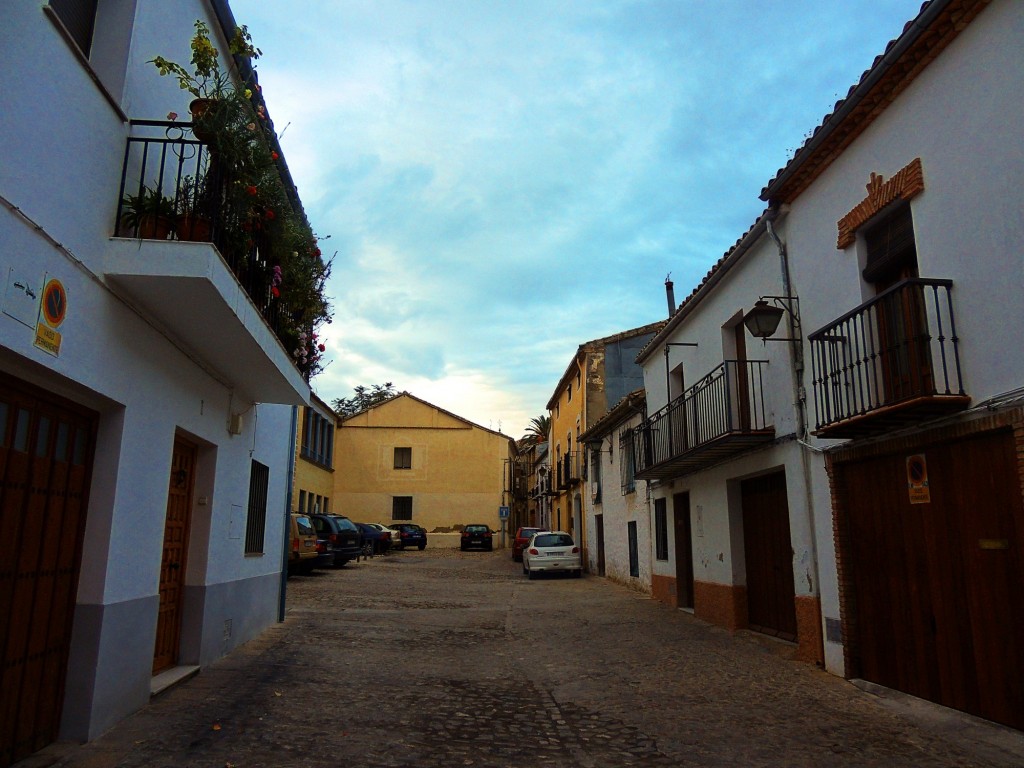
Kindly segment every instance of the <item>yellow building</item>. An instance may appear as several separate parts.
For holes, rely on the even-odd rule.
[[[609,408],[631,392],[644,386],[642,370],[635,362],[637,354],[663,325],[663,321],[580,344],[547,404],[551,422],[548,456],[551,476],[550,489],[554,494],[550,499],[547,519],[541,522],[548,528],[568,531],[586,552],[587,546],[585,524],[587,503],[582,482],[586,474],[585,451],[579,444],[580,435],[607,413]]]
[[[318,512],[325,514],[335,512],[333,497],[334,493],[334,455],[336,427],[339,419],[332,408],[313,394],[311,400],[312,406],[302,406],[298,408],[296,438],[294,476],[292,486],[291,510],[296,512],[309,514]]]
[[[334,476],[334,511],[362,522],[415,522],[431,532],[455,531],[465,524],[480,523],[500,531],[499,507],[510,505],[507,477],[516,444],[510,437],[477,425],[405,392],[340,422],[335,441],[338,469]]]

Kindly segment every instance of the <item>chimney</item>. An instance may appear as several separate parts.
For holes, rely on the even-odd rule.
[[[665,287],[667,299],[668,311],[668,316],[670,317],[676,312],[676,305],[674,296],[673,283],[670,278],[671,274],[670,272],[666,277],[665,282]]]

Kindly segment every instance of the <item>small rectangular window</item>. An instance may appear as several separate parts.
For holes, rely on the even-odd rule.
[[[397,496],[393,498],[393,505],[392,520],[412,521],[412,505],[413,497],[409,496]]]
[[[306,497],[306,490],[300,490],[299,492],[297,513],[304,514],[306,510],[305,511]]]
[[[248,506],[245,540],[245,554],[260,554],[264,553],[264,548],[269,479],[269,467],[253,460],[251,466]]]
[[[659,498],[655,500],[655,528],[656,550],[656,559],[660,561],[668,561],[668,537],[666,507],[666,498]]]
[[[396,447],[394,450],[394,469],[411,469],[411,463],[412,451],[411,447]]]

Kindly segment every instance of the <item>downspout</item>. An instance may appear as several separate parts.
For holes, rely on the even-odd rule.
[[[818,570],[817,538],[811,473],[813,469],[812,453],[822,451],[808,442],[806,410],[806,390],[803,384],[804,373],[803,334],[801,324],[792,311],[786,313],[789,332],[788,336],[793,364],[791,369],[797,418],[797,440],[800,452],[808,530],[810,537],[810,566],[805,573],[810,596],[818,598],[820,611],[820,581]],[[772,207],[766,218],[766,231],[776,245],[779,254],[783,294],[788,297],[794,297],[787,250],[783,242],[774,229],[773,223],[779,214],[779,209]]]
[[[283,622],[285,618],[286,594],[288,559],[290,547],[290,525],[291,503],[293,494],[295,458],[295,448],[297,432],[297,420],[298,406],[293,406],[291,417],[289,461],[286,486],[285,513],[283,517],[284,527],[280,580],[278,622]]]

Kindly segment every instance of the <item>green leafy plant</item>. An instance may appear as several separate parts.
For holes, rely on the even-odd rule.
[[[160,56],[148,61],[156,66],[161,76],[173,76],[177,78],[181,89],[187,91],[197,98],[220,98],[226,91],[233,90],[230,76],[221,70],[218,50],[211,41],[209,27],[202,20],[195,20],[195,33],[191,42],[191,69]],[[233,55],[252,60],[259,58],[262,52],[252,44],[251,37],[246,26],[237,26],[229,44],[229,52]]]
[[[122,200],[121,209],[121,221],[123,226],[137,233],[139,237],[148,238],[165,239],[173,228],[175,209],[174,200],[144,185],[138,195],[127,194]]]

